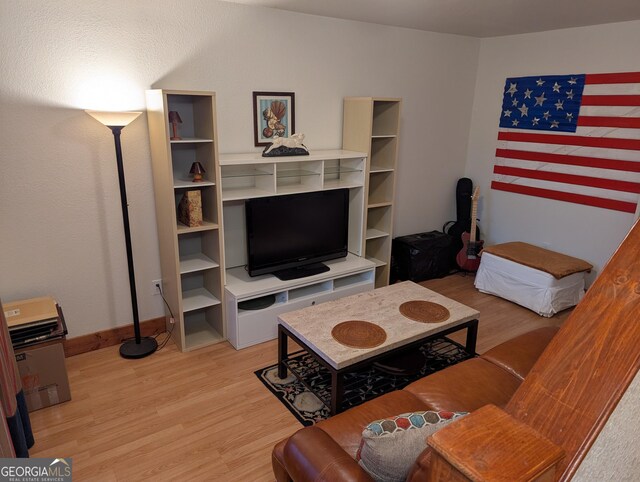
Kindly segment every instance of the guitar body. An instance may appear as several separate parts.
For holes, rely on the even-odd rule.
[[[456,261],[459,267],[464,271],[475,272],[478,270],[480,263],[480,258],[478,254],[483,245],[483,241],[479,240],[476,240],[476,227],[477,205],[479,194],[479,188],[476,187],[472,196],[472,212],[470,232],[465,232],[461,234],[462,248],[458,253],[456,257]]]
[[[470,242],[470,233],[466,232],[461,235],[463,247],[458,253],[456,257],[456,262],[461,269],[466,271],[475,272],[478,270],[480,263],[480,257],[477,255],[482,248],[484,241]]]

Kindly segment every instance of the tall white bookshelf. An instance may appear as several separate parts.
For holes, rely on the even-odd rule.
[[[163,90],[147,90],[147,110],[151,147],[154,186],[162,275],[163,293],[175,320],[174,327],[167,312],[167,326],[177,346],[184,352],[226,340],[223,305],[224,283],[224,244],[222,238],[220,171],[218,159],[215,92]],[[199,190],[202,201],[202,225],[190,227],[178,221],[178,205],[184,193],[191,190]],[[171,127],[169,123],[169,111],[178,111],[182,121],[179,127],[180,139],[171,139]],[[194,161],[200,162],[205,169],[204,180],[194,183],[188,173]]]
[[[390,273],[391,253],[398,148],[402,99],[381,97],[345,97],[343,107],[343,148],[367,152],[367,162],[365,180],[366,201],[365,216],[365,234],[363,248],[364,256],[376,264],[375,287],[388,286]]]

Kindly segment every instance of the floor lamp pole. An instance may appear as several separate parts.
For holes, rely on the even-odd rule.
[[[139,116],[142,112],[117,112],[91,111],[87,110],[86,112],[104,125],[110,128],[114,137],[119,183],[126,248],[134,331],[134,339],[125,341],[120,348],[120,355],[124,358],[143,358],[155,352],[157,348],[157,343],[154,337],[141,337],[135,279],[127,197],[121,143],[120,138],[122,129]]]
[[[133,319],[135,339],[124,342],[120,348],[120,353],[123,358],[141,358],[152,354],[157,348],[157,343],[155,339],[149,337],[141,338],[139,316],[137,304],[137,294],[135,281],[132,246],[125,179],[120,136],[123,126],[108,126],[113,132],[115,145],[122,211],[128,266],[129,280]]]

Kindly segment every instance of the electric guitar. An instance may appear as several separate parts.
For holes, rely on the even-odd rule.
[[[479,187],[475,187],[472,197],[471,223],[470,232],[465,232],[461,235],[463,246],[456,256],[456,261],[459,267],[463,270],[473,272],[477,271],[480,263],[480,259],[478,253],[482,247],[484,241],[476,240],[476,227],[477,205],[479,194]]]

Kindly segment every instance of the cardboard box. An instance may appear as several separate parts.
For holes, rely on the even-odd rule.
[[[29,412],[67,401],[71,399],[69,383],[65,363],[62,341],[58,340],[37,345],[18,350],[15,353],[17,363]]]
[[[4,303],[3,306],[8,327],[10,328],[34,322],[50,319],[58,319],[57,302],[51,297],[41,297]]]
[[[2,308],[6,318],[9,331],[14,349],[19,349],[51,340],[63,338],[67,333],[66,325],[61,307],[51,296],[43,297],[5,303]]]

